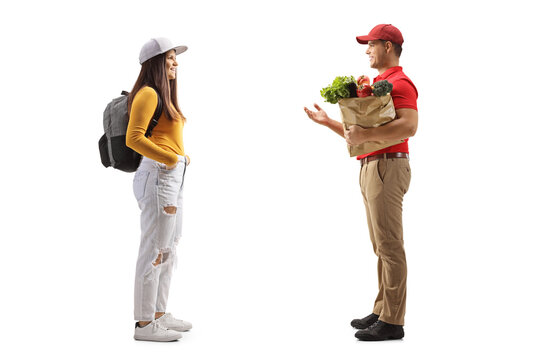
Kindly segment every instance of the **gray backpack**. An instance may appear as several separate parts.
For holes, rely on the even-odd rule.
[[[134,172],[139,166],[142,156],[126,145],[126,135],[129,118],[128,113],[128,92],[122,91],[121,96],[112,100],[107,106],[103,115],[104,134],[98,142],[101,160],[102,164],[106,167],[112,166],[113,168],[128,172]],[[157,124],[162,112],[162,101],[158,92],[158,104],[146,131],[145,137],[150,137],[154,128]]]

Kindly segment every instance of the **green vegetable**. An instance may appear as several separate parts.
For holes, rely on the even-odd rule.
[[[324,88],[320,92],[322,97],[326,99],[324,100],[333,104],[336,104],[340,99],[352,97],[351,95],[350,86],[351,82],[356,88],[356,82],[353,76],[339,76],[334,79],[331,85]]]
[[[393,85],[389,82],[386,80],[382,80],[374,83],[372,87],[374,96],[383,96],[388,94],[392,91]]]

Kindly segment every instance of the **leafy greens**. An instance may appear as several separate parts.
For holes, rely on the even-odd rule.
[[[330,103],[335,104],[342,98],[347,98],[351,97],[350,88],[351,83],[356,86],[356,82],[353,76],[339,76],[334,79],[331,85],[324,88],[320,91],[322,97],[325,98],[325,101]]]

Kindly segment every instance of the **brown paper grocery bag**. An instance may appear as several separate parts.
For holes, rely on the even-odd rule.
[[[386,95],[380,97],[372,96],[361,98],[346,98],[339,100],[339,104],[343,125],[346,130],[352,125],[358,125],[364,128],[371,128],[381,126],[393,120],[396,115],[393,102],[390,95]],[[402,139],[397,141],[370,141],[357,146],[353,146],[347,145],[351,157],[361,155],[383,149],[390,146],[404,142]]]

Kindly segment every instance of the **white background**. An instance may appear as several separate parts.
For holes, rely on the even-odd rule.
[[[1,348],[11,358],[158,358],[173,356],[184,359],[345,359],[378,355],[408,359],[485,358],[496,356],[534,358],[538,321],[538,171],[538,18],[532,10],[532,1],[425,1],[288,1],[261,2],[251,1],[113,1],[107,4],[70,1],[23,1],[0,7],[1,45],[2,165],[1,250]],[[180,342],[161,344],[133,341],[132,299],[134,271],[139,239],[138,210],[131,188],[132,175],[101,167],[96,143],[102,134],[102,110],[122,89],[130,90],[139,72],[138,53],[143,43],[154,36],[166,36],[190,49],[179,57],[179,103],[188,120],[184,131],[185,147],[193,162],[186,173],[184,235],[179,247],[180,261],[171,291],[169,310],[195,325]],[[376,294],[376,260],[369,240],[358,181],[359,163],[348,155],[343,139],[307,119],[302,107],[318,102],[334,119],[339,119],[337,105],[324,103],[318,92],[338,75],[376,75],[355,35],[364,35],[379,22],[397,25],[405,37],[401,65],[419,89],[419,129],[409,143],[413,179],[404,203],[404,223],[409,272],[405,340],[396,342],[364,343],[356,341],[349,320],[369,314]]]

